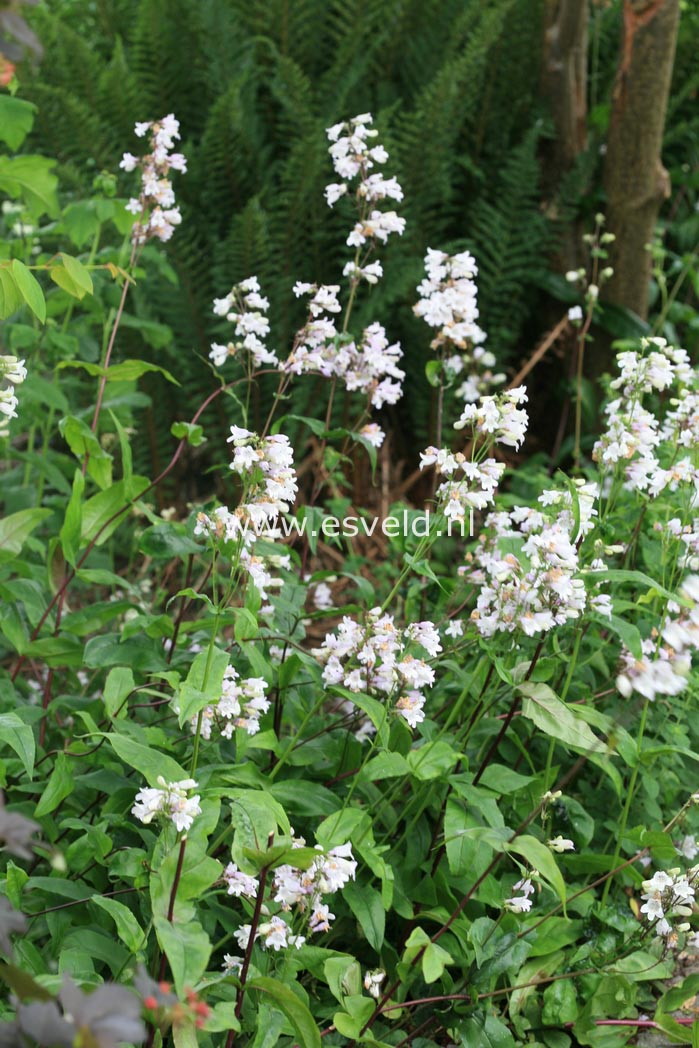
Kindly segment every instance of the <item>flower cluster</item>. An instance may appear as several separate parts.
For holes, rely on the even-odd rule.
[[[484,349],[485,334],[478,325],[477,289],[474,278],[477,274],[477,265],[468,251],[450,256],[443,251],[428,249],[424,262],[427,276],[418,286],[419,300],[413,308],[416,315],[424,319],[430,327],[437,329],[430,348],[444,355],[447,372],[454,376],[464,376],[456,394],[468,402],[473,402],[495,385],[504,381],[504,374],[494,374],[495,357]]]
[[[387,163],[388,154],[383,146],[373,142],[379,134],[372,126],[372,115],[365,112],[347,122],[338,123],[326,131],[331,144],[329,148],[335,171],[343,181],[328,185],[325,190],[327,202],[331,207],[350,190],[349,183],[357,179],[356,198],[359,209],[359,219],[347,239],[347,245],[357,247],[357,254],[351,268],[345,272],[354,284],[363,278],[374,284],[381,275],[381,270],[367,266],[368,255],[378,240],[384,244],[392,233],[403,234],[406,222],[393,210],[383,211],[374,205],[390,199],[400,202],[403,198],[403,191],[395,177],[386,178],[379,172],[371,173],[375,165]],[[365,260],[360,260],[360,249],[367,247]]]
[[[689,931],[690,925],[685,920],[673,927],[671,921],[673,917],[688,917],[692,915],[696,889],[699,882],[699,864],[684,873],[678,868],[667,871],[656,871],[653,877],[643,882],[642,904],[640,910],[652,926],[656,935],[666,940],[668,945],[673,946],[677,944],[677,933]]]
[[[699,473],[689,457],[677,458],[677,447],[692,447],[695,439],[692,429],[697,398],[690,390],[680,389],[679,399],[674,401],[675,411],[669,412],[662,430],[657,416],[642,403],[646,394],[668,391],[672,385],[684,386],[697,381],[685,351],[669,346],[663,338],[641,339],[643,353],[628,351],[618,355],[619,375],[611,384],[611,389],[620,392],[605,408],[608,419],[607,429],[594,446],[593,457],[603,469],[623,464],[626,485],[629,489],[643,491],[654,497],[666,489],[673,491],[682,483],[697,483]],[[667,449],[667,468],[662,467],[664,441]]]
[[[233,459],[229,467],[243,479],[243,501],[233,512],[226,507],[219,507],[210,513],[198,512],[194,531],[194,535],[207,535],[215,541],[230,541],[240,544],[240,564],[247,572],[264,601],[268,590],[282,585],[282,580],[274,576],[270,569],[290,566],[289,555],[263,556],[254,553],[253,546],[262,533],[269,540],[277,536],[273,526],[280,513],[288,511],[298,492],[292,450],[287,436],[279,434],[261,438],[249,430],[231,425],[231,435],[227,441],[233,444]]]
[[[626,647],[621,650],[621,670],[616,680],[617,688],[626,698],[635,692],[652,701],[659,695],[677,695],[687,687],[693,652],[699,649],[699,574],[685,577],[680,587],[680,594],[685,602],[682,607],[673,601],[668,603],[668,615],[659,635],[644,640],[642,644],[642,656],[638,660]]]
[[[443,649],[435,625],[428,621],[413,623],[403,630],[396,626],[393,616],[383,612],[381,608],[374,608],[367,615],[366,623],[361,625],[345,615],[335,633],[327,634],[321,647],[312,652],[324,666],[323,678],[327,686],[341,685],[353,692],[377,692],[389,695],[397,691],[396,711],[413,728],[424,719],[425,697],[421,690],[434,684],[435,674],[424,658],[417,658],[408,651],[415,643],[433,658]],[[362,734],[372,730],[367,724],[362,726]]]
[[[348,391],[362,393],[368,396],[373,407],[379,409],[385,404],[395,404],[402,395],[402,382],[406,374],[397,365],[403,354],[399,343],[390,344],[383,326],[375,322],[365,329],[360,340],[355,341],[351,336],[339,334],[332,319],[312,313],[313,307],[318,301],[319,292],[327,289],[313,285],[296,284],[294,290],[297,295],[308,293],[312,295],[310,320],[297,334],[292,352],[283,366],[284,370],[292,374],[314,373],[340,380]],[[322,309],[328,309],[328,304],[323,304]]]
[[[263,340],[269,335],[270,327],[267,315],[270,301],[260,294],[260,286],[257,278],[253,276],[234,286],[224,298],[214,300],[214,314],[225,318],[234,325],[234,339],[225,344],[212,343],[209,356],[216,367],[222,367],[228,358],[243,350],[249,353],[256,368],[268,364],[276,367],[279,363],[276,354],[267,348]]]
[[[490,514],[486,519],[486,531],[480,537],[480,547],[470,558],[470,564],[460,570],[481,587],[475,608],[471,616],[482,636],[521,629],[529,636],[548,631],[578,617],[587,605],[585,583],[579,576],[578,538],[591,529],[594,510],[594,491],[590,485],[581,484],[577,492],[580,521],[578,535],[573,534],[572,497],[569,492],[544,492],[538,501],[544,506],[551,505],[561,507],[552,519],[539,509],[524,507]],[[592,598],[593,607],[600,613],[609,614],[611,610],[605,594]]]
[[[182,218],[179,209],[175,204],[175,196],[169,176],[171,170],[186,172],[186,158],[180,153],[172,152],[175,140],[180,138],[179,123],[171,113],[160,121],[136,123],[135,128],[136,135],[143,138],[149,132],[151,151],[141,159],[128,152],[124,154],[119,166],[127,172],[132,172],[137,167],[141,168],[142,179],[140,195],[129,200],[126,210],[139,217],[132,230],[132,241],[136,244],[142,244],[153,237],[163,241],[168,241]]]
[[[27,373],[23,360],[11,355],[0,355],[0,437],[6,437],[9,432],[9,424],[10,420],[17,417],[18,398],[14,388],[26,379]]]
[[[518,406],[527,401],[526,387],[521,386],[506,391],[496,396],[482,396],[477,403],[465,406],[459,419],[454,425],[454,429],[461,430],[469,426],[472,430],[474,439],[481,437],[488,443],[494,442],[513,447],[518,450],[524,439],[528,423],[528,413]]]
[[[260,729],[259,721],[261,716],[269,710],[270,704],[265,694],[268,685],[264,678],[253,678],[241,679],[233,666],[229,664],[224,673],[220,698],[216,703],[207,706],[202,710],[201,729],[201,737],[207,740],[211,738],[212,730],[217,727],[222,737],[228,739],[232,737],[234,729],[239,728],[244,730],[250,735],[256,734]],[[192,734],[196,732],[199,719],[197,714],[191,720]]]
[[[170,784],[160,775],[157,780],[160,788],[142,788],[137,794],[131,812],[144,824],[149,825],[156,816],[163,816],[172,820],[179,833],[190,829],[195,816],[201,814],[200,795],[188,796],[188,792],[197,788],[197,783],[192,779],[186,779]]]
[[[304,930],[312,934],[327,932],[334,917],[323,897],[340,891],[356,874],[357,863],[354,859],[350,843],[325,851],[317,844],[318,855],[305,870],[287,863],[275,868],[271,889],[272,899],[280,908],[280,913],[271,916],[256,928],[255,939],[265,949],[279,950],[291,946],[299,949],[306,941],[306,936],[292,933],[291,926],[280,914],[292,914],[292,910],[303,916]],[[257,898],[259,887],[258,879],[245,873],[231,862],[225,869],[223,877],[228,887],[228,894],[253,899]],[[250,942],[251,925],[244,924],[234,933],[241,950],[246,950]],[[240,966],[242,958],[226,955],[225,966],[230,970]],[[294,838],[292,848],[304,848],[306,841],[302,838]]]
[[[505,465],[489,458],[479,463],[468,460],[462,452],[453,453],[447,449],[428,448],[421,454],[420,469],[434,465],[438,474],[443,475],[449,478],[439,485],[436,491],[439,506],[448,520],[464,521],[466,513],[476,509],[483,509],[493,503],[495,491],[505,469]]]
[[[529,911],[533,905],[530,896],[534,894],[535,889],[529,876],[519,880],[513,886],[513,892],[521,892],[521,894],[505,900],[504,905],[507,910],[517,913],[524,913]]]

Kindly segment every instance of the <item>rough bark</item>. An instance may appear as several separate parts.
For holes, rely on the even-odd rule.
[[[679,0],[624,0],[622,51],[614,88],[606,154],[604,180],[607,197],[606,228],[617,236],[610,253],[614,275],[604,289],[604,299],[632,310],[644,319],[647,315],[651,259],[647,247],[652,239],[661,204],[669,192],[669,179],[661,161],[661,149],[679,20]]]
[[[573,167],[577,156],[587,148],[587,87],[588,15],[587,4],[581,0],[546,0],[544,19],[544,43],[541,80],[541,90],[548,103],[554,125],[555,137],[546,142],[543,149],[543,191],[551,214],[552,204],[563,180]],[[563,270],[573,269],[584,263],[581,231],[575,223],[565,223],[556,261],[556,268]]]

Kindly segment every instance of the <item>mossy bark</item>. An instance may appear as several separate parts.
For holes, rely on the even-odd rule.
[[[634,311],[644,319],[647,315],[651,259],[647,246],[651,243],[661,204],[669,193],[669,179],[661,161],[661,149],[679,20],[679,0],[624,0],[622,50],[614,88],[604,173],[604,180],[607,197],[606,228],[617,236],[609,257],[615,273],[603,290],[604,299]]]

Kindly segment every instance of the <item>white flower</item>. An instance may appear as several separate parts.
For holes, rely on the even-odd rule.
[[[547,841],[548,847],[553,851],[560,853],[567,851],[574,851],[575,847],[572,840],[564,838],[560,835],[555,838]]]
[[[366,971],[364,979],[364,987],[372,998],[379,1000],[380,995],[380,988],[385,978],[386,972],[382,969],[375,969]]]
[[[419,691],[411,690],[400,697],[396,704],[396,709],[412,729],[419,723],[425,720],[424,708],[425,698]]]
[[[583,313],[582,308],[578,305],[568,308],[568,318],[571,322],[576,323],[582,321],[583,317]]]
[[[239,870],[236,864],[230,862],[223,872],[223,877],[228,887],[228,894],[237,897],[257,898],[258,883],[256,878],[246,874]]]
[[[137,793],[132,813],[145,824],[150,824],[154,817],[161,814],[170,818],[179,832],[187,831],[191,826],[195,816],[201,814],[200,796],[187,797],[188,790],[197,789],[197,783],[191,778],[168,784],[163,777],[158,777],[159,788],[143,788]]]
[[[532,906],[531,900],[523,896],[506,899],[504,905],[506,909],[516,913],[524,913],[529,911]]]

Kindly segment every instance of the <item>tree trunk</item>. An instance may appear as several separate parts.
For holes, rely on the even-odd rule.
[[[554,123],[555,135],[553,139],[544,143],[542,150],[543,161],[542,170],[543,191],[550,217],[558,218],[552,209],[563,180],[573,167],[578,156],[587,146],[587,81],[588,17],[587,4],[578,0],[546,0],[544,23],[544,44],[541,81],[541,91],[549,106]],[[554,266],[562,271],[578,268],[584,261],[582,231],[576,221],[564,221]]]
[[[604,179],[607,196],[606,229],[617,236],[609,256],[615,274],[604,287],[603,296],[608,301],[626,307],[645,319],[647,315],[651,257],[646,245],[651,243],[661,204],[669,194],[669,179],[660,158],[679,19],[679,0],[624,0],[623,13],[624,22],[622,52],[615,82],[605,164]]]

